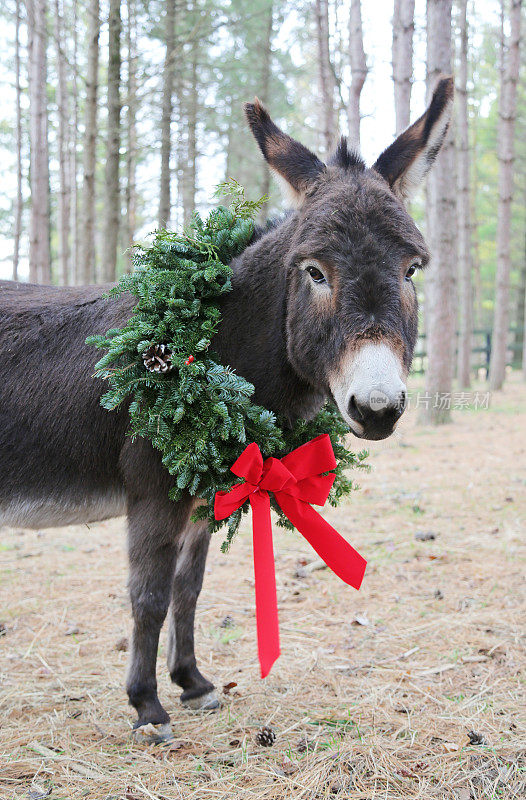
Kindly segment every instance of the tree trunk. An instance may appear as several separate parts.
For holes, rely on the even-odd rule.
[[[174,80],[174,116],[177,120],[177,134],[174,148],[176,180],[176,199],[171,208],[171,222],[177,226],[182,225],[184,221],[183,208],[183,175],[187,149],[187,131],[185,97],[185,85],[187,77],[185,70],[187,65],[185,57],[184,65],[175,71]],[[186,3],[180,7],[181,15],[181,28],[185,25],[187,9]],[[174,217],[174,210],[177,215]]]
[[[392,52],[392,60],[396,124],[396,135],[400,134],[410,124],[410,107],[413,73],[413,51],[414,17],[415,0],[394,0]]]
[[[66,75],[66,57],[64,51],[65,38],[63,22],[59,0],[55,0],[54,7],[55,14],[54,29],[57,64],[57,95],[58,117],[58,132],[57,137],[59,165],[59,188],[58,207],[59,225],[58,223],[59,245],[60,283],[67,285],[69,281],[70,229],[70,202],[71,198],[69,165],[69,131],[70,127],[69,112],[69,99]]]
[[[427,236],[432,257],[425,281],[428,364],[426,374],[426,390],[429,400],[422,410],[424,420],[436,424],[449,421],[454,368],[455,339],[457,319],[456,219],[455,198],[456,192],[454,146],[452,136],[448,135],[428,180],[427,217]],[[430,97],[440,74],[451,74],[451,24],[452,0],[427,0],[427,90]]]
[[[159,227],[164,228],[169,226],[171,211],[171,165],[170,167],[172,149],[171,142],[171,129],[173,110],[173,92],[176,49],[175,36],[175,26],[176,4],[175,0],[166,0],[165,25],[164,31],[165,45],[165,57],[163,75],[161,132],[161,166],[159,212]]]
[[[81,238],[79,269],[80,282],[85,284],[94,282],[96,274],[95,269],[95,177],[97,126],[97,111],[100,13],[99,0],[90,0],[88,11],[89,22],[88,37],[88,53],[86,79],[85,123],[83,154],[83,192]]]
[[[78,163],[77,152],[79,116],[78,111],[78,0],[73,0],[73,20],[72,24],[73,34],[73,59],[72,82],[73,128],[70,141],[70,168],[71,204],[71,218],[70,222],[71,236],[71,269],[74,283],[80,283],[79,264],[79,209],[77,179],[78,171]]]
[[[107,96],[108,120],[106,155],[105,198],[105,227],[103,249],[102,276],[103,282],[112,282],[116,279],[117,250],[121,212],[120,205],[120,184],[119,180],[120,144],[120,116],[121,112],[120,81],[121,58],[120,47],[121,25],[120,0],[110,0],[108,24],[108,92]]]
[[[322,110],[323,149],[325,153],[329,153],[334,145],[336,134],[334,99],[334,78],[330,52],[329,29],[329,0],[316,0],[315,8],[316,12],[316,24],[318,59],[318,73]]]
[[[267,13],[267,18],[265,32],[265,38],[262,44],[263,54],[260,98],[264,105],[268,107],[270,100],[270,91],[272,67],[272,49],[273,27],[273,3],[270,1]],[[269,196],[270,190],[270,170],[266,162],[263,159],[262,167],[261,196]],[[268,213],[268,205],[264,204],[260,213],[259,218],[262,223],[266,220]]]
[[[225,167],[225,181],[232,177],[233,144],[233,134],[234,128],[232,120],[233,120],[233,99],[230,95],[227,100],[227,121],[226,144]]]
[[[137,61],[136,38],[136,7],[135,0],[128,0],[127,40],[128,62],[127,105],[127,137],[126,170],[125,227],[126,267],[127,271],[131,271],[132,265],[133,246],[136,224],[136,170],[137,148],[136,116],[137,110]]]
[[[518,348],[517,353],[522,356],[522,370],[526,378],[526,340],[524,336],[526,329],[526,236],[525,234],[523,260],[519,283],[519,287],[516,311],[516,326],[515,344]],[[522,342],[522,353],[520,353],[520,348]]]
[[[517,100],[517,87],[520,64],[520,33],[522,0],[511,0],[510,19],[510,35],[503,65],[499,104],[499,118],[497,152],[499,164],[499,192],[497,216],[497,269],[496,274],[492,345],[489,374],[489,382],[491,390],[501,390],[505,376],[509,314],[511,203],[513,194],[514,140]]]
[[[480,326],[483,318],[482,307],[482,291],[481,270],[480,239],[478,231],[479,223],[477,215],[476,195],[479,181],[478,179],[477,158],[474,158],[471,163],[470,180],[470,213],[472,225],[471,234],[471,240],[473,245],[472,256],[473,300],[472,312],[473,310],[473,328]],[[476,148],[478,128],[478,118],[476,110],[471,119],[471,151],[476,154]]]
[[[361,0],[351,0],[349,22],[349,46],[351,73],[351,82],[348,107],[348,123],[350,143],[354,146],[360,148],[360,97],[367,74],[367,68],[363,42],[363,37],[361,11]]]
[[[15,77],[16,99],[16,147],[17,169],[17,190],[15,206],[13,266],[12,275],[14,281],[18,281],[18,276],[20,252],[20,243],[22,228],[23,197],[22,192],[22,130],[21,97],[20,50],[20,37],[21,9],[20,0],[16,0],[15,57]]]
[[[51,278],[50,229],[49,174],[47,83],[47,8],[46,0],[29,0],[27,5],[28,19],[28,47],[30,110],[30,160],[31,206],[30,247],[29,257],[30,277],[31,282],[49,283]]]
[[[188,90],[186,94],[186,118],[185,122],[187,130],[187,144],[185,157],[183,161],[182,178],[182,194],[184,222],[188,222],[195,208],[197,173],[197,143],[196,139],[197,127],[198,101],[197,72],[197,43],[194,36],[191,47],[190,58],[190,74]]]
[[[471,274],[472,270],[471,248],[470,180],[467,78],[468,38],[467,17],[467,0],[460,0],[459,5],[460,46],[457,90],[458,134],[457,157],[458,184],[457,201],[459,288],[459,301],[460,309],[457,372],[458,383],[461,388],[468,388],[470,384],[470,370],[473,318],[473,307]]]
[[[525,291],[523,309],[524,318],[523,333],[523,339],[522,362],[522,370],[524,379],[526,380],[526,280],[525,283]],[[525,249],[524,253],[525,265],[526,270],[526,236],[525,238]]]

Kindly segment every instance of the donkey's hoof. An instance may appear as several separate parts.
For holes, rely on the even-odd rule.
[[[197,697],[186,699],[181,701],[184,707],[192,710],[209,711],[217,711],[220,707],[220,702],[214,689]]]
[[[139,744],[144,744],[148,745],[153,744],[159,744],[171,741],[174,737],[174,735],[170,723],[164,723],[156,724],[148,723],[138,727],[133,730],[133,739]]]

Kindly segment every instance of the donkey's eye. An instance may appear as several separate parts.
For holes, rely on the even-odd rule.
[[[326,279],[321,270],[316,267],[312,265],[306,266],[306,270],[310,276],[313,281],[318,284],[326,283]]]
[[[420,264],[419,263],[415,263],[410,266],[406,272],[405,277],[406,280],[410,280],[414,275],[420,266]]]

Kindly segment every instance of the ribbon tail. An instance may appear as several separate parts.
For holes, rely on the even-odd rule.
[[[276,493],[276,499],[285,514],[298,531],[304,536],[318,554],[332,571],[345,582],[355,588],[359,589],[363,579],[367,562],[326,520],[307,503],[284,493]]]
[[[253,540],[257,633],[260,668],[262,678],[266,677],[280,653],[278,615],[275,570],[270,511],[270,502],[268,493],[257,491],[250,495],[250,502],[253,514]]]

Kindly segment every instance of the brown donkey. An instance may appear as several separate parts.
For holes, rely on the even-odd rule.
[[[405,406],[405,384],[417,333],[417,299],[411,276],[429,260],[428,249],[404,206],[433,163],[446,134],[451,113],[454,82],[448,78],[439,82],[428,110],[387,149],[370,169],[343,139],[327,164],[281,131],[258,102],[246,106],[247,121],[265,158],[283,185],[294,210],[257,233],[245,251],[233,262],[233,291],[222,301],[222,323],[213,346],[223,360],[256,386],[255,402],[289,418],[310,417],[331,396],[356,437],[378,440],[391,434]],[[168,665],[172,680],[183,689],[181,700],[193,708],[217,708],[213,684],[199,672],[194,655],[194,613],[202,583],[209,538],[206,524],[190,522],[192,497],[174,504],[168,496],[173,481],[148,441],[127,438],[127,409],[109,414],[99,404],[104,382],[92,379],[98,352],[85,344],[86,337],[123,324],[131,313],[132,297],[108,303],[101,296],[105,287],[59,288],[1,282],[0,293],[0,524],[35,527],[93,521],[128,513],[130,588],[134,627],[126,691],[138,714],[135,728],[152,722],[162,735],[169,732],[169,717],[157,697],[156,660],[160,629],[169,611],[170,623]]]

